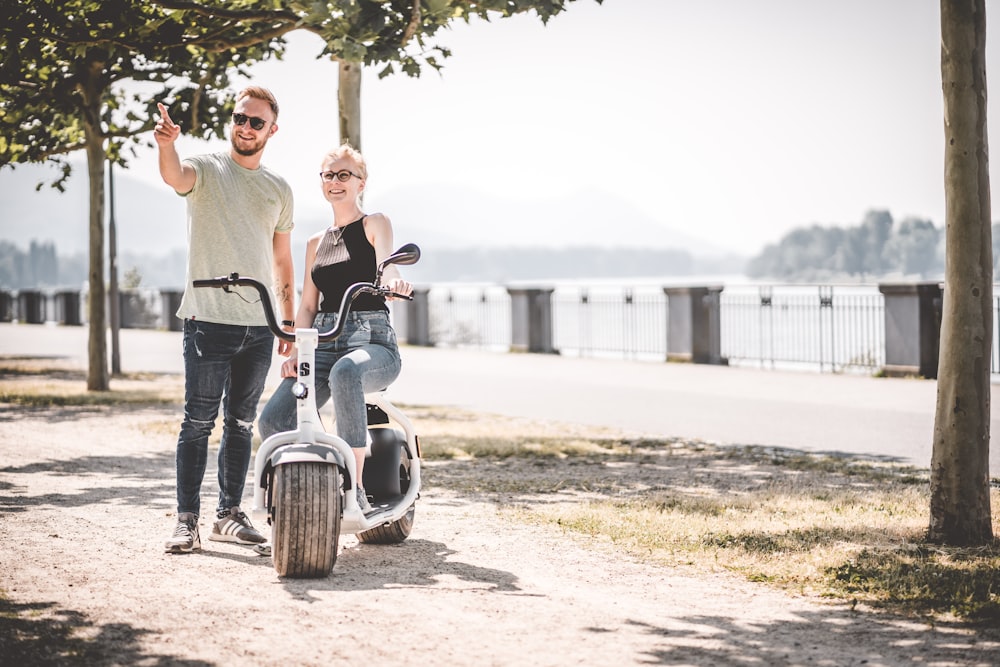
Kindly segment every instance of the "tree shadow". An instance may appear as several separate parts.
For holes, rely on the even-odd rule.
[[[45,506],[78,507],[107,502],[111,498],[134,507],[162,507],[162,503],[152,501],[164,494],[172,495],[175,487],[174,452],[162,452],[133,456],[88,456],[62,460],[52,459],[34,462],[20,466],[8,466],[0,468],[0,474],[8,477],[0,483],[0,489],[6,493],[0,498],[0,514],[22,512],[34,507]],[[45,474],[70,477],[109,476],[129,483],[118,485],[97,486],[68,493],[26,494],[27,485],[19,485],[17,475]]]
[[[929,664],[986,664],[996,654],[1000,633],[996,628],[973,634],[963,626],[938,623],[932,627],[869,614],[852,613],[832,608],[795,612],[794,617],[763,621],[748,621],[726,616],[695,615],[677,617],[674,622],[654,624],[639,620],[628,620],[629,629],[662,638],[656,647],[642,652],[635,661],[640,664],[742,666],[749,664],[784,665],[815,664],[900,664],[911,661]],[[604,633],[606,628],[588,628],[589,632]]]
[[[140,645],[141,637],[155,632],[125,623],[110,623],[96,626],[83,612],[59,607],[55,602],[19,603],[0,597],[0,663],[7,665],[52,667],[75,664],[97,667],[107,665],[129,665],[199,667],[210,667],[215,664],[200,660],[183,659],[172,655],[147,653]]]

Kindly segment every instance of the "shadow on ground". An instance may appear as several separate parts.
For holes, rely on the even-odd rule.
[[[7,665],[30,666],[59,666],[74,664],[96,667],[107,665],[128,665],[198,667],[209,667],[214,664],[199,660],[188,660],[169,655],[145,653],[140,646],[140,639],[151,631],[124,623],[95,624],[84,614],[78,611],[62,608],[51,602],[18,603],[0,597],[0,663]]]

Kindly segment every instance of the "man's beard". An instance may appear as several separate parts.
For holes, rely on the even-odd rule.
[[[236,153],[242,156],[252,156],[262,151],[266,143],[266,139],[254,143],[248,148],[242,148],[236,143],[238,142],[234,131],[231,135],[231,145]]]

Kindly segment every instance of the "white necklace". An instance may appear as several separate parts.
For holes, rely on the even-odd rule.
[[[335,246],[339,244],[342,238],[344,228],[360,219],[364,218],[365,214],[363,212],[359,212],[358,217],[342,227],[338,226],[334,223],[331,227],[333,238],[333,245]]]
[[[341,242],[343,234],[343,228],[335,226],[332,226],[331,229],[333,240],[333,245],[336,246]]]

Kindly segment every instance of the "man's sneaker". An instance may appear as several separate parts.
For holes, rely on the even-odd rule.
[[[367,495],[363,487],[358,486],[356,489],[356,494],[358,505],[362,512],[366,514],[373,509],[368,500]]]
[[[209,537],[212,541],[235,542],[241,544],[257,544],[265,542],[266,538],[254,528],[246,514],[237,507],[233,507],[226,513],[220,513],[218,520],[213,525],[213,530]]]
[[[178,522],[175,528],[173,535],[165,544],[165,551],[168,553],[187,553],[201,549],[201,544],[198,526],[198,516],[192,513],[180,513],[178,516]]]

